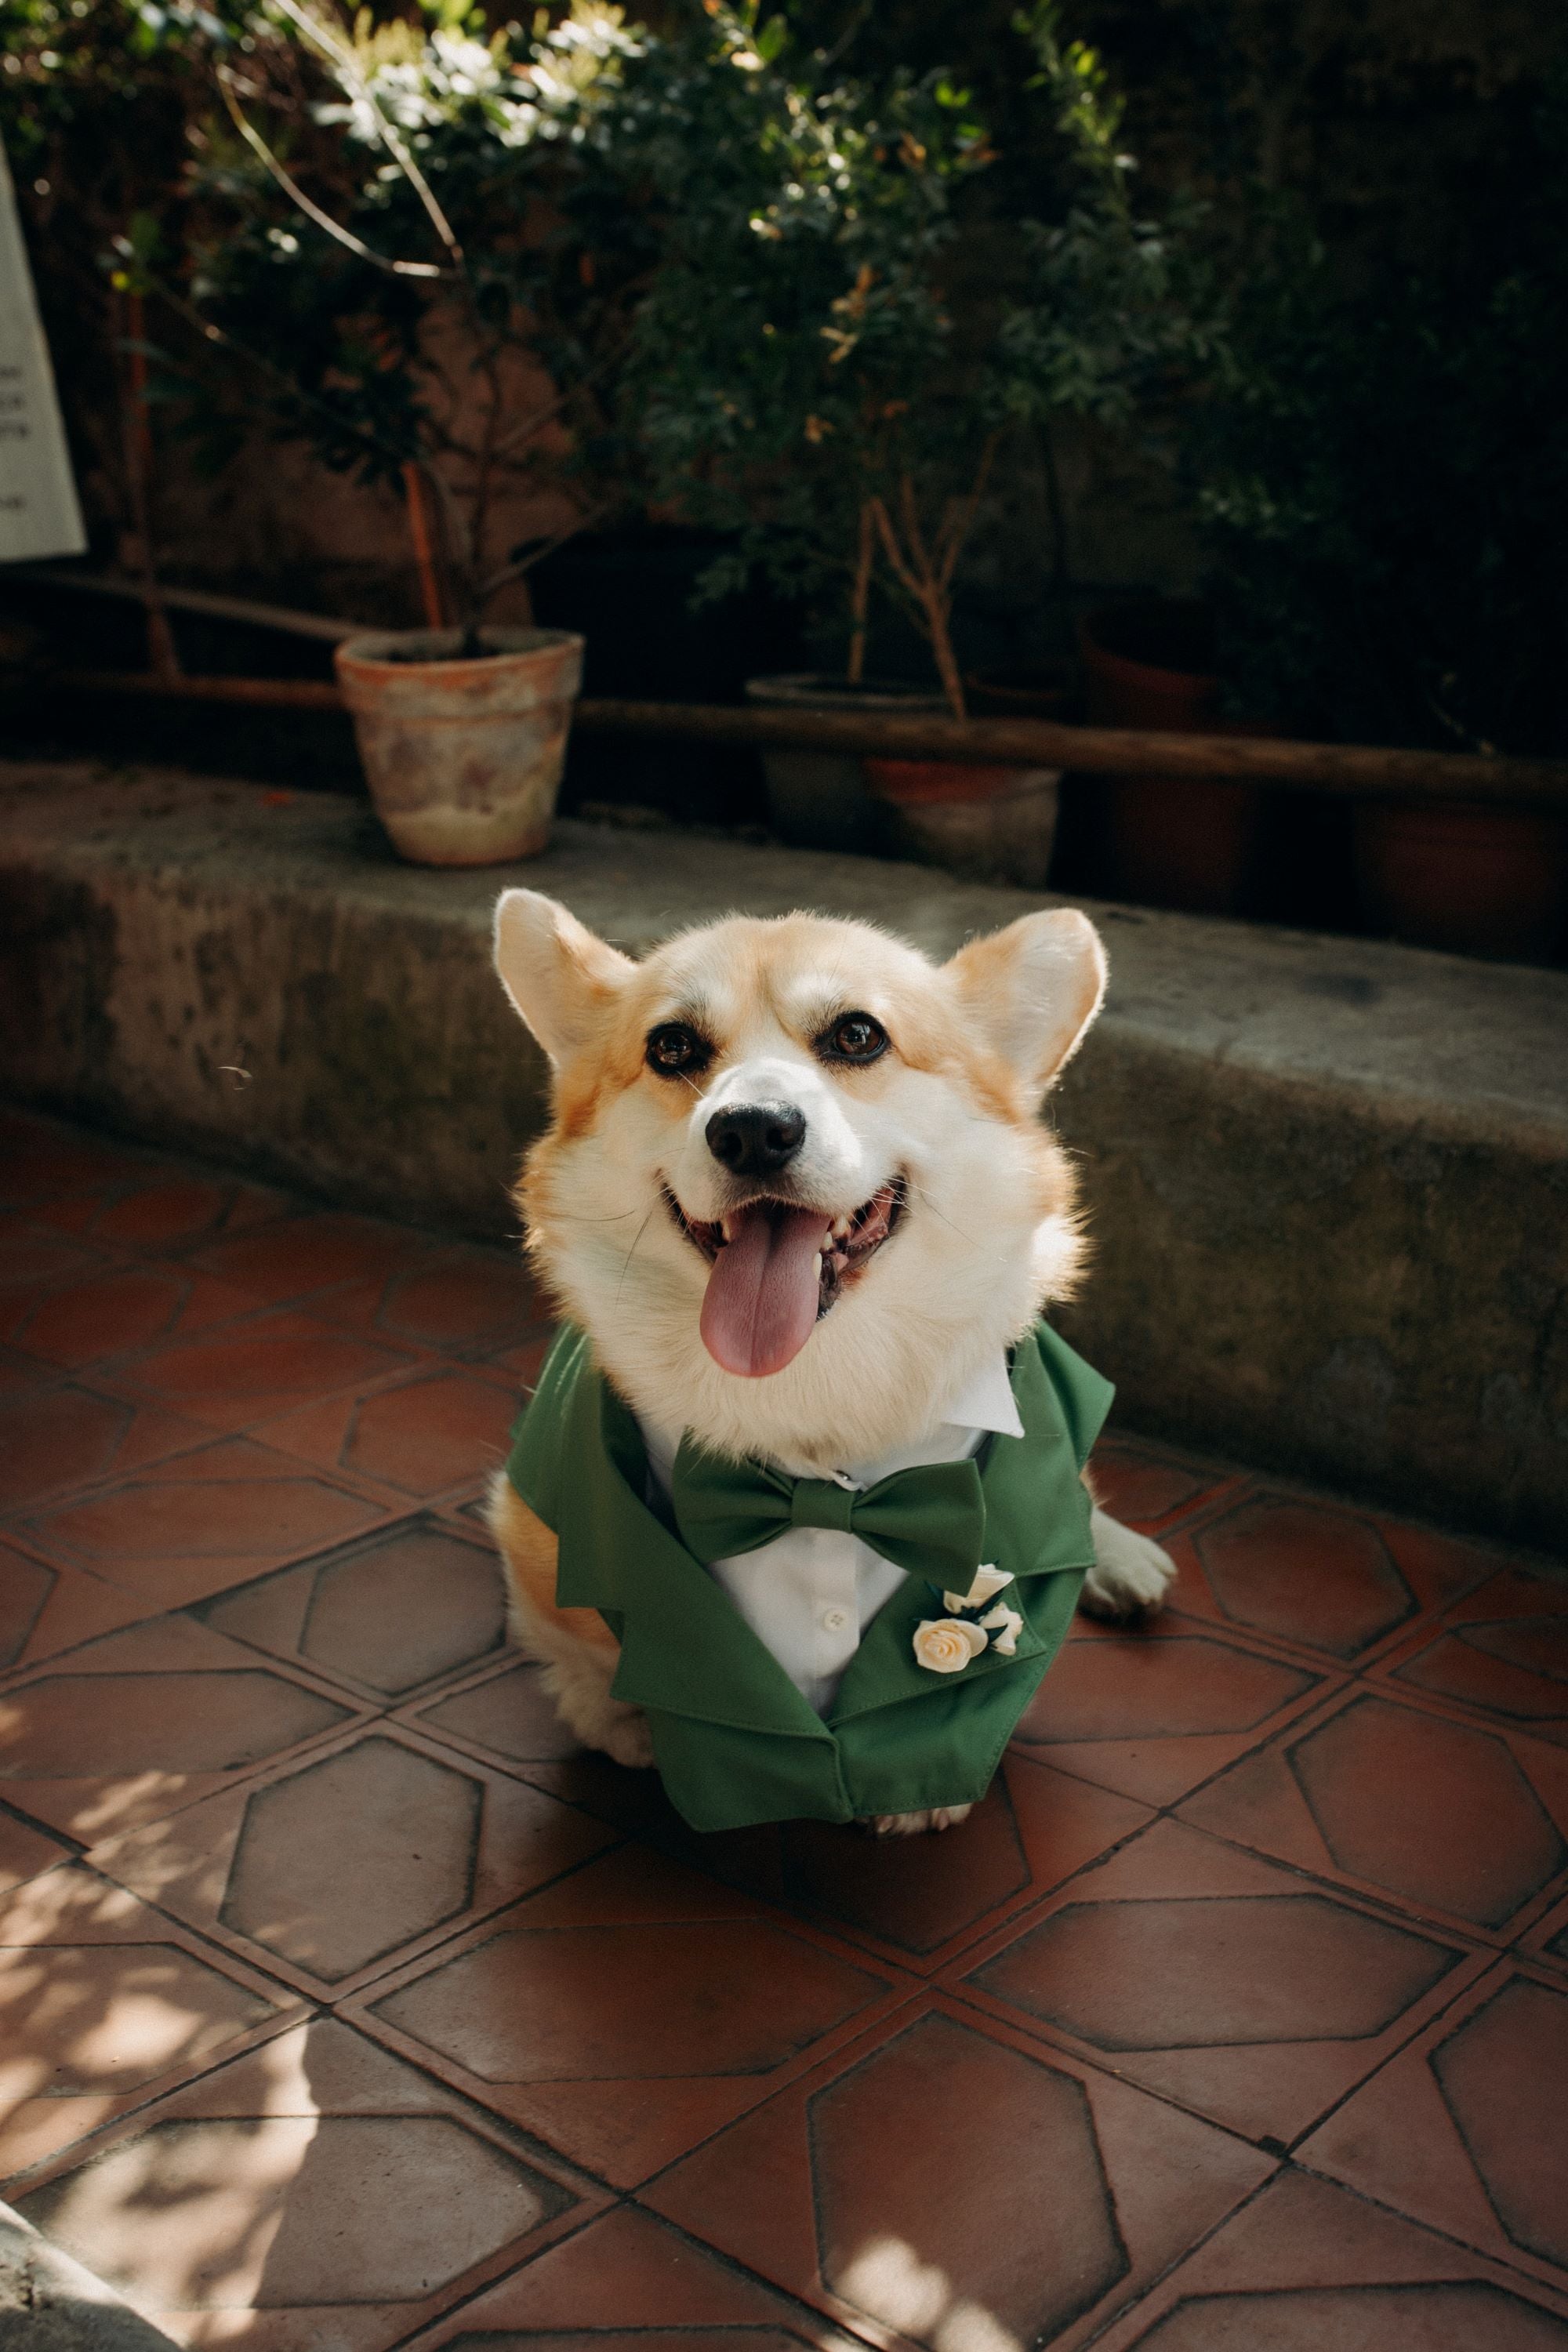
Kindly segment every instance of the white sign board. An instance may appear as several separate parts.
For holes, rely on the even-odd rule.
[[[47,348],[43,333],[4,146],[0,144],[0,562],[81,553],[86,541]]]

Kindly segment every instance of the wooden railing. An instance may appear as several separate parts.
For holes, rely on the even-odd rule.
[[[1441,800],[1568,809],[1568,761],[1297,741],[1280,738],[1159,732],[1079,726],[1030,719],[956,719],[938,714],[838,714],[805,710],[584,698],[575,706],[574,729],[581,733],[743,747],[787,746],[827,751],[970,761],[1110,774],[1240,780],[1340,797]],[[330,681],[188,676],[168,678],[146,673],[64,671],[58,680],[68,691],[302,710],[342,709],[338,687]]]
[[[1300,741],[1281,738],[1119,730],[1021,718],[954,719],[942,714],[843,713],[783,708],[643,701],[591,697],[578,702],[574,724],[579,733],[743,747],[782,746],[852,753],[974,761],[1106,774],[1239,780],[1334,796],[1480,802],[1568,810],[1568,760]],[[58,680],[72,692],[178,699],[279,709],[335,710],[343,707],[331,681],[63,670]],[[162,590],[166,606],[334,643],[358,633],[359,625],[195,590]],[[19,564],[0,577],[23,577],[93,593],[140,597],[138,584]]]

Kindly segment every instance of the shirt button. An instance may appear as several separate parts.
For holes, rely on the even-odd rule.
[[[839,1633],[847,1627],[849,1622],[849,1612],[843,1608],[834,1607],[824,1612],[821,1621],[823,1628],[829,1633]]]

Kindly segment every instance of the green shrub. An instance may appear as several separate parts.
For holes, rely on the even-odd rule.
[[[447,562],[460,617],[471,627],[496,589],[623,496],[627,455],[616,434],[615,384],[628,335],[628,308],[647,263],[647,238],[601,171],[594,125],[642,39],[605,0],[576,0],[563,21],[491,32],[466,0],[438,0],[423,25],[360,13],[348,25],[319,0],[269,0],[267,34],[217,71],[228,119],[215,128],[196,181],[210,232],[194,243],[188,300],[250,373],[237,413],[262,407],[275,431],[307,443],[326,464],[367,483],[419,473],[444,502]],[[521,548],[494,546],[499,493],[517,485],[562,492],[570,518],[553,535]]]
[[[1072,203],[1060,221],[1022,223],[1005,278],[977,273],[965,200],[994,152],[969,95],[941,70],[867,86],[841,74],[826,53],[798,54],[782,19],[710,2],[706,22],[647,55],[617,100],[614,134],[624,163],[640,165],[658,222],[659,264],[637,314],[631,375],[656,479],[694,518],[737,531],[737,553],[714,587],[759,561],[782,588],[837,608],[852,679],[860,676],[872,584],[892,596],[925,637],[951,707],[964,709],[950,625],[958,564],[983,509],[1004,435],[1066,410],[1122,423],[1192,340],[1164,236],[1135,215],[1102,67],[1082,45],[1062,45],[1050,5],[1019,22],[1018,68],[1055,110]]]

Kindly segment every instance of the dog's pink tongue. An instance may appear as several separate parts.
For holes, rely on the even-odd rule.
[[[731,1221],[731,1237],[720,1250],[709,1277],[700,1320],[701,1336],[711,1356],[726,1371],[752,1378],[772,1374],[785,1367],[806,1343],[817,1318],[820,1292],[818,1259],[829,1225],[821,1212],[777,1209],[758,1202],[742,1211]]]

